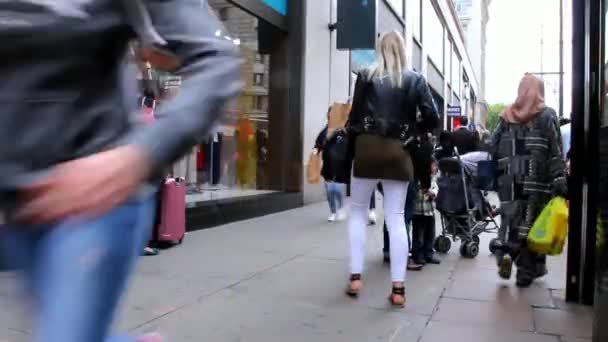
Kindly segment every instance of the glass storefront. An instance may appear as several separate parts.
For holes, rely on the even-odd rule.
[[[422,41],[422,28],[421,13],[422,15],[421,2],[423,0],[409,0],[407,5],[411,7],[412,14],[410,17],[412,21],[413,35],[418,41]],[[410,9],[408,6],[408,11],[410,11]]]
[[[451,70],[452,74],[451,76],[452,82],[452,87],[457,96],[461,97],[461,78],[460,74],[461,70],[461,61],[459,57],[455,46],[452,44],[452,56],[451,58],[452,62],[452,66]]]
[[[259,39],[270,40],[264,33],[271,34],[258,18],[248,13],[226,0],[208,0],[208,11],[222,23],[222,28],[215,33],[217,37],[228,40],[239,47],[243,61],[241,69],[241,78],[244,84],[243,93],[227,108],[223,119],[212,134],[186,156],[175,164],[172,171],[172,176],[185,178],[187,185],[187,202],[191,203],[247,197],[271,193],[269,168],[270,144],[270,127],[269,122],[273,114],[270,109],[271,55],[261,48]],[[164,99],[179,91],[180,78],[168,73],[153,70],[152,78],[159,86],[157,101],[161,104]],[[280,10],[282,4],[274,3]]]
[[[241,77],[245,87],[238,99],[231,104],[216,132],[209,137],[189,156],[190,164],[195,164],[196,172],[187,181],[190,185],[188,201],[193,202],[256,195],[270,191],[267,176],[269,149],[269,122],[270,114],[269,105],[270,55],[260,52],[258,27],[259,19],[224,0],[209,0],[210,9],[223,24],[223,29],[217,34],[239,46],[243,60],[241,71]]]
[[[424,46],[428,53],[429,57],[443,75],[444,71],[444,28],[436,10],[430,0],[424,1],[423,14],[423,24]]]

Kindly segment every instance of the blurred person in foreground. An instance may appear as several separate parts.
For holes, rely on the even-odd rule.
[[[405,292],[406,261],[408,254],[408,242],[404,214],[408,184],[414,177],[413,155],[410,143],[415,143],[418,134],[430,131],[437,125],[438,119],[437,112],[426,81],[420,74],[407,70],[405,44],[401,35],[397,32],[388,32],[381,36],[378,43],[376,66],[370,69],[360,72],[356,81],[352,108],[346,130],[354,140],[354,156],[353,177],[351,183],[351,214],[348,228],[350,245],[350,281],[346,290],[348,296],[357,297],[362,287],[362,275],[365,252],[366,230],[370,197],[379,182],[382,183],[384,195],[384,215],[390,237],[390,249],[392,290],[388,300],[394,307],[403,307],[406,301]],[[421,121],[417,120],[417,110],[421,111]]]
[[[200,2],[184,0],[163,1],[66,0],[62,1],[3,1],[0,10],[12,18],[0,27],[0,35],[5,43],[0,48],[4,81],[0,89],[3,105],[0,127],[0,206],[6,223],[0,231],[0,249],[14,266],[22,269],[33,300],[34,342],[161,341],[157,334],[134,339],[127,337],[109,337],[109,331],[116,308],[138,255],[148,239],[154,215],[154,181],[163,169],[188,151],[211,130],[227,101],[240,91],[238,51],[232,42],[215,37],[219,26]],[[128,45],[133,39],[140,42],[142,59],[183,77],[180,94],[159,108],[156,122],[136,129],[128,117],[133,108],[126,104],[137,98],[137,93],[124,93],[123,81],[128,78],[134,82],[135,73],[125,74],[124,62]]]
[[[566,167],[561,152],[560,134],[556,114],[552,108],[546,106],[544,100],[544,82],[531,74],[526,74],[520,82],[516,101],[502,113],[492,139],[492,151],[494,160],[498,162],[498,193],[501,204],[501,226],[498,234],[502,245],[496,254],[500,277],[508,280],[511,276],[513,262],[517,265],[516,284],[521,287],[529,287],[536,278],[544,276],[547,272],[545,255],[536,254],[527,248],[527,239],[529,230],[540,213],[553,196],[567,197]]]

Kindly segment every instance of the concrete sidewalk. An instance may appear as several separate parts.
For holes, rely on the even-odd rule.
[[[347,278],[347,264],[346,223],[328,224],[325,220],[327,209],[323,203],[283,213],[189,234],[183,245],[163,252],[159,256],[142,258],[117,323],[117,329],[135,332],[159,331],[168,337],[167,341],[226,341],[265,342],[272,341],[311,342],[371,341],[428,342],[462,341],[473,342],[585,342],[591,339],[591,312],[589,308],[564,304],[565,262],[563,258],[550,258],[549,275],[529,289],[518,290],[512,282],[498,280],[495,264],[488,251],[487,242],[491,236],[484,236],[480,256],[473,260],[460,259],[457,243],[440,266],[429,265],[421,272],[409,272],[407,285],[408,303],[405,310],[390,310],[387,299],[390,289],[389,268],[381,262],[381,225],[369,228],[367,269],[364,275],[364,289],[359,300],[348,299],[343,293]],[[13,274],[0,274],[0,341],[28,341],[28,329],[12,298],[18,293]]]

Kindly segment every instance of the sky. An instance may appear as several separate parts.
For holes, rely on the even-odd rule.
[[[543,71],[548,72],[559,72],[559,0],[492,0],[489,11],[490,17],[487,32],[486,63],[486,98],[489,103],[512,103],[515,99],[519,81],[525,72],[540,72],[542,59]],[[564,0],[565,13],[564,20],[564,116],[569,117],[571,102],[570,90],[571,86],[571,36],[571,0]],[[545,76],[546,103],[558,111],[558,75]],[[541,58],[541,36],[545,38]]]

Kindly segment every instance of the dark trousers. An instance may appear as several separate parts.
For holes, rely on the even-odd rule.
[[[435,220],[434,216],[428,216],[416,215],[413,216],[412,239],[412,257],[416,260],[432,257],[434,252],[433,247],[435,236]]]

